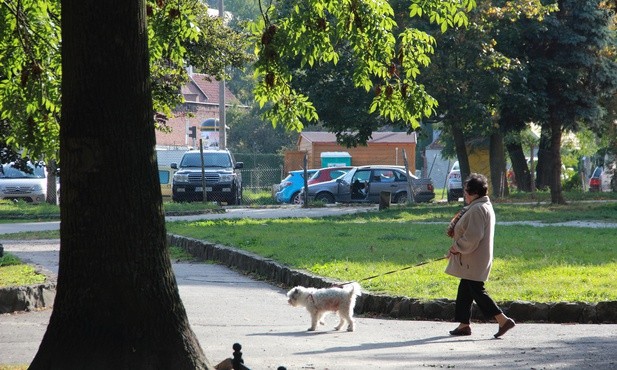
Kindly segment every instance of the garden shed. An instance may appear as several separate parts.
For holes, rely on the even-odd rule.
[[[352,166],[357,166],[378,164],[399,165],[404,165],[403,150],[405,150],[411,172],[415,172],[415,154],[417,138],[415,133],[397,132],[375,132],[365,146],[352,147],[348,148],[337,143],[335,134],[328,132],[305,132],[300,133],[297,144],[297,150],[285,152],[285,172],[292,170],[302,169],[305,152],[308,158],[307,164],[308,168],[322,168],[322,153],[345,152],[350,156]]]

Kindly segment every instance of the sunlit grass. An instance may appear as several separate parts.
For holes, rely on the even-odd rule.
[[[452,298],[456,295],[457,279],[444,273],[447,261],[443,260],[385,275],[392,270],[400,270],[422,262],[439,258],[447,252],[451,241],[444,233],[445,223],[426,223],[427,219],[444,221],[445,213],[431,211],[419,218],[414,208],[322,219],[244,220],[224,220],[168,223],[168,232],[206,240],[250,251],[289,266],[341,281],[361,281],[363,287],[371,291],[421,299]],[[569,301],[581,301],[594,302],[617,299],[617,280],[613,277],[617,266],[617,256],[614,252],[615,230],[549,226],[544,227],[499,225],[496,229],[494,267],[487,287],[494,298],[501,301],[524,300],[540,302]],[[370,280],[362,280],[373,275],[383,275]],[[541,220],[554,217],[544,215]]]
[[[0,259],[0,287],[5,286],[15,286],[28,285],[42,283],[45,281],[45,276],[37,273],[32,266],[24,264],[15,256],[6,252]]]

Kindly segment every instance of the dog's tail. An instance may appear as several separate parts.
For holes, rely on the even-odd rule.
[[[356,296],[361,296],[361,287],[357,282],[353,282],[347,285],[351,287],[350,289],[350,293]]]

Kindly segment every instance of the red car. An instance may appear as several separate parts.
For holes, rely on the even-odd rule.
[[[333,180],[343,175],[354,167],[327,167],[316,170],[318,171],[312,175],[307,181],[308,185],[319,183],[327,181]]]

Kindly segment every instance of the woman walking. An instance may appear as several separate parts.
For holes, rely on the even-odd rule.
[[[454,217],[447,229],[447,235],[454,239],[448,253],[448,263],[445,272],[456,277],[460,278],[456,300],[455,311],[455,320],[461,324],[449,334],[456,336],[462,336],[471,335],[470,321],[472,314],[472,305],[474,300],[486,318],[494,317],[500,326],[494,337],[499,338],[515,326],[515,322],[507,317],[488,294],[484,287],[484,282],[488,280],[492,264],[495,222],[494,210],[487,194],[488,184],[486,177],[480,174],[472,173],[464,182],[464,195],[466,206]]]

